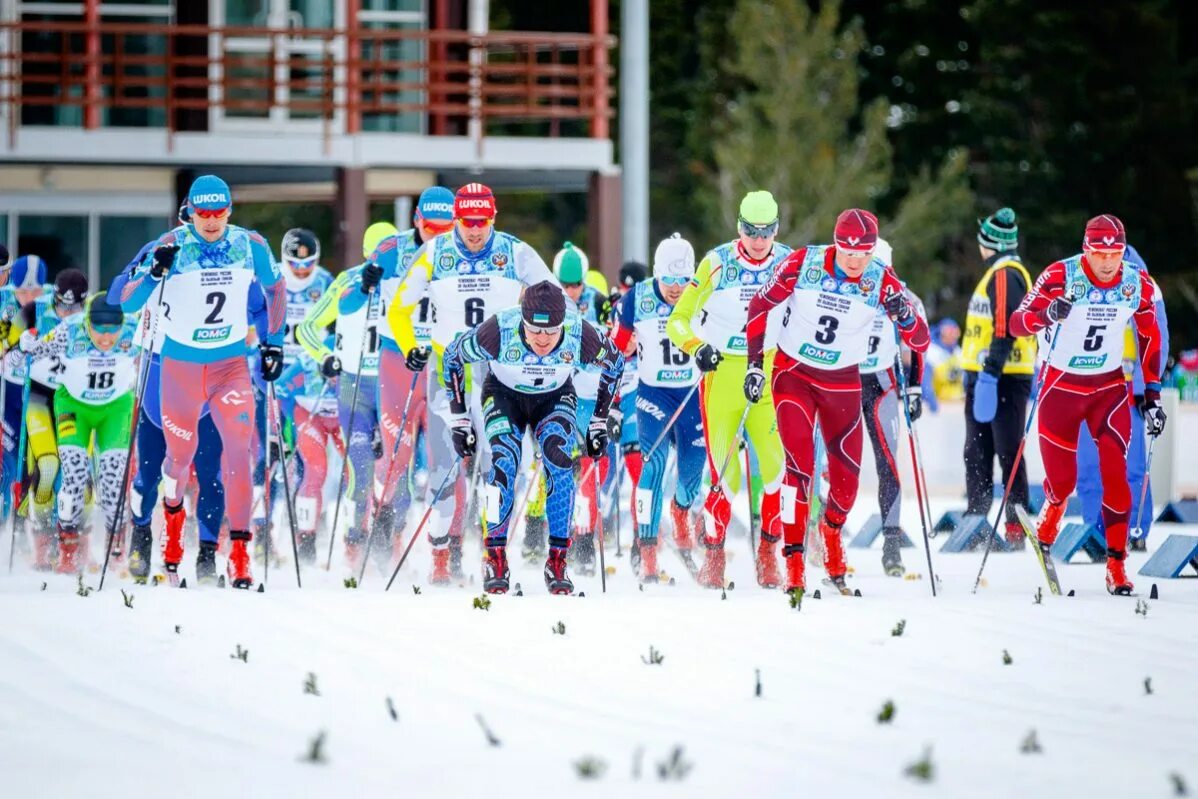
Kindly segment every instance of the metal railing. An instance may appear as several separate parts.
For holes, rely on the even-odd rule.
[[[60,124],[64,109],[74,109],[81,128],[120,127],[122,118],[136,118],[141,126],[164,127],[167,133],[210,129],[214,112],[224,118],[297,119],[320,120],[324,139],[386,125],[405,115],[420,120],[419,128],[431,134],[582,136],[608,139],[613,90],[608,56],[615,38],[588,34],[503,32],[475,35],[462,31],[279,29],[238,27],[41,21],[0,24],[0,108],[6,112],[12,144],[24,124]]]

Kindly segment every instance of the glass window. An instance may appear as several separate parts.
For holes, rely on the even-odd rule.
[[[327,29],[335,27],[333,0],[289,0],[289,16],[288,23],[289,27],[323,28]]]
[[[167,216],[101,216],[99,226],[100,236],[99,257],[100,286],[94,288],[98,290],[107,288],[113,279],[138,252],[145,243],[158,237],[165,232],[169,223]]]
[[[67,268],[76,268],[87,274],[88,230],[88,220],[86,216],[22,215],[18,219],[19,231],[18,250],[22,255],[35,254],[46,261],[50,279],[54,278],[57,273]]]
[[[13,258],[17,257],[17,253],[11,252],[13,247],[9,246],[8,237],[8,230],[9,218],[7,214],[0,214],[0,244],[4,244],[10,250],[10,254]]]
[[[364,131],[421,133],[423,117],[419,110],[405,107],[421,105],[425,94],[416,87],[423,85],[424,71],[418,68],[394,68],[399,66],[423,63],[424,43],[419,40],[404,39],[398,40],[365,38],[362,43],[363,73],[360,81]],[[418,24],[367,21],[362,27],[367,31],[421,30],[423,26]],[[380,60],[377,66],[372,59]]]
[[[225,7],[225,24],[231,26],[246,26],[263,27],[267,25],[270,4],[270,0],[226,0]]]
[[[379,11],[424,12],[424,0],[361,0],[361,8],[365,11]]]

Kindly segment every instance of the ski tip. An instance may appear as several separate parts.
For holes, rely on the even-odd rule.
[[[1159,599],[1159,593],[1157,583],[1152,583],[1150,591],[1150,599],[1156,600]]]
[[[265,591],[265,587],[264,583],[260,583],[257,590],[258,593],[264,593]]]

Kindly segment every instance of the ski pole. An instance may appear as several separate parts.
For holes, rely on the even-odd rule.
[[[363,364],[369,333],[369,325],[375,290],[373,285],[368,291],[363,329],[358,356],[357,371],[351,396],[351,407],[348,426],[345,432],[346,452],[336,500],[325,571],[331,570],[331,562],[338,525],[340,509],[350,468],[349,450],[358,409],[357,402],[363,370]]]
[[[463,459],[459,454],[449,469],[441,485],[435,493],[425,512],[406,546],[387,583],[385,591],[389,590],[407,558],[410,551],[431,515],[437,503],[459,469]]]
[[[1061,324],[1058,322],[1049,346],[1049,350],[1040,368],[1037,383],[1039,389],[1030,409],[1021,440],[1012,465],[991,533],[986,539],[983,557],[972,591],[975,595],[979,587],[987,560],[992,547],[992,538],[997,535],[998,524],[1001,520],[1016,478],[1028,437],[1040,402],[1051,388],[1043,383],[1061,330]]]
[[[281,416],[275,391],[274,382],[268,382],[267,387],[268,395],[267,399],[268,403],[267,409],[275,421],[276,438],[280,455],[285,504],[288,513],[293,553],[297,582],[297,588],[302,588],[298,551],[296,515],[288,480],[288,469],[287,454],[282,434]]]
[[[666,438],[670,430],[685,409],[691,398],[699,388],[702,382],[702,377],[690,390],[667,421],[661,432],[643,459],[646,464]]]
[[[417,371],[412,377],[402,413],[400,423],[392,449],[383,485],[384,498],[387,488],[391,483],[395,464],[398,457],[411,404],[415,391],[416,382],[421,374]],[[362,583],[373,544],[375,530],[381,510],[384,504],[381,496],[375,500],[367,537],[367,542],[358,577],[358,585]]]
[[[1142,537],[1142,521],[1149,485],[1151,468],[1155,443],[1157,436],[1149,436],[1150,439],[1146,456],[1146,466],[1141,485],[1135,530],[1135,537],[1138,539]]]
[[[722,486],[724,477],[733,459],[739,448],[737,443],[741,436],[747,421],[747,417],[751,408],[754,404],[746,401],[745,408],[743,412],[733,436],[730,440],[728,451],[723,464],[718,474],[712,482],[713,490],[717,489]]]
[[[596,524],[598,533],[599,555],[601,579],[601,587],[602,593],[606,593],[606,579],[604,535],[603,519],[601,509],[597,514]],[[592,469],[594,481],[594,488],[597,498],[599,495],[600,487],[599,472],[599,468]]]
[[[105,554],[97,590],[102,591],[110,558],[112,546],[117,527],[122,527],[128,495],[131,489],[133,453],[135,449],[140,420],[141,410],[148,384],[148,380],[162,307],[165,288],[169,274],[162,276],[158,292],[158,298],[152,314],[148,344],[143,338],[143,347],[139,354],[138,379],[130,424],[130,441],[127,446],[120,493],[118,497],[113,519],[107,530]]]
[[[265,516],[264,538],[263,542],[264,564],[264,571],[263,584],[268,584],[273,525],[273,515],[272,498],[274,479],[271,456],[272,428],[272,415],[269,411],[269,401],[265,415],[265,425],[266,429],[265,442],[266,447],[263,490],[263,504]]]
[[[898,400],[902,407],[908,431],[908,441],[913,464],[915,487],[922,532],[929,571],[930,582],[933,597],[937,596],[936,576],[932,562],[930,543],[928,514],[925,510],[924,500],[926,488],[921,479],[922,466],[916,444],[916,430],[906,398],[907,386],[907,375],[901,356],[901,341],[897,326],[894,326],[895,336],[900,352],[896,354],[894,368],[900,393]]]

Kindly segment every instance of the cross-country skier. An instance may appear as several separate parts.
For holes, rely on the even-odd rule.
[[[389,323],[380,324],[379,407],[384,456],[376,466],[375,500],[382,503],[382,515],[406,512],[411,496],[409,468],[420,429],[426,425],[429,377],[423,370],[429,358],[430,334],[432,323],[432,300],[426,295],[421,297],[413,314],[414,347],[402,352]],[[370,256],[364,275],[365,284],[378,286],[384,320],[417,253],[425,243],[453,230],[454,194],[446,187],[434,186],[425,189],[418,198],[411,229],[394,233],[381,240]],[[439,585],[447,584],[453,576],[461,576],[462,519],[450,526],[449,547],[434,550],[430,582]],[[359,293],[358,302],[364,302],[365,296]]]
[[[165,234],[145,264],[138,268],[123,290],[122,304],[127,312],[138,311],[160,291],[165,309],[160,320],[165,334],[161,357],[162,419],[166,440],[163,486],[166,533],[164,560],[168,572],[176,572],[183,555],[183,497],[197,444],[196,429],[206,402],[223,442],[222,473],[226,489],[231,546],[227,570],[234,587],[247,588],[253,584],[249,552],[252,493],[251,443],[254,435],[254,395],[245,355],[251,288],[256,282],[265,294],[267,310],[267,336],[259,346],[264,380],[277,380],[284,366],[282,345],[286,305],[285,284],[266,240],[256,233],[229,223],[233,204],[227,183],[212,174],[198,177],[187,194],[193,223]]]
[[[1044,485],[1046,500],[1036,522],[1036,533],[1042,552],[1054,542],[1077,477],[1076,447],[1082,422],[1097,445],[1103,485],[1103,515],[1107,545],[1106,585],[1111,594],[1130,594],[1133,588],[1124,567],[1131,501],[1126,461],[1132,421],[1129,394],[1122,369],[1123,329],[1132,320],[1136,328],[1145,387],[1143,415],[1149,437],[1162,433],[1167,419],[1160,403],[1160,330],[1155,310],[1156,294],[1151,278],[1125,259],[1126,235],[1121,220],[1107,213],[1091,219],[1084,228],[1082,253],[1047,266],[1010,321],[1014,335],[1032,335],[1052,325],[1057,325],[1041,391],[1038,423],[1041,452],[1046,475]]]
[[[636,284],[619,304],[619,318],[614,340],[617,349],[624,350],[635,335],[637,343],[638,395],[636,406],[643,464],[634,492],[634,505],[640,556],[640,579],[644,582],[657,582],[659,573],[657,558],[658,533],[665,498],[663,488],[670,446],[675,448],[677,479],[670,507],[675,545],[690,570],[696,571],[691,553],[695,539],[692,509],[702,484],[704,456],[702,416],[698,394],[691,389],[700,380],[700,370],[689,354],[674,346],[667,332],[673,310],[695,277],[695,255],[692,245],[677,234],[659,243],[654,254],[654,277]],[[678,414],[667,434],[665,426]],[[651,450],[661,436],[661,444]]]
[[[623,462],[634,490],[640,481],[643,454],[640,448],[638,418],[636,407],[639,384],[639,359],[637,355],[638,344],[634,333],[629,339],[626,347],[622,352],[625,362],[618,394],[619,406],[622,418],[620,443]],[[631,292],[634,287],[648,277],[648,270],[645,264],[635,261],[628,261],[621,266],[618,280],[609,296],[612,312],[609,322],[614,326],[619,324],[620,304]],[[634,499],[630,506],[633,529],[637,529],[638,522]],[[633,559],[635,567],[639,558],[639,539],[634,537]],[[619,514],[618,486],[616,486],[615,512]],[[605,519],[605,530],[609,526]]]
[[[756,454],[765,488],[761,509],[763,524],[756,559],[757,580],[763,587],[776,587],[780,583],[775,550],[781,532],[778,519],[782,454],[773,403],[753,404],[745,417],[746,402],[742,387],[747,369],[746,326],[749,302],[793,251],[777,241],[779,206],[768,191],[753,191],[741,200],[738,219],[738,238],[711,250],[698,266],[694,285],[683,294],[670,318],[669,339],[704,372],[701,399],[709,468],[713,484],[704,506],[708,519],[706,541],[707,555],[699,580],[708,587],[723,587],[724,580],[726,531],[731,518],[731,500],[740,489],[740,462],[732,453],[738,448],[737,429],[743,415],[745,419],[743,431]],[[780,315],[775,313],[763,346],[764,369],[771,370]],[[720,481],[718,476],[725,463],[729,464]],[[763,389],[766,400],[770,397],[768,384]]]
[[[918,420],[922,413],[922,381],[923,359],[921,353],[910,353],[909,367],[898,361],[900,349],[894,326],[883,308],[879,308],[869,335],[868,355],[860,364],[863,415],[873,451],[878,481],[879,510],[882,520],[883,544],[882,564],[887,575],[901,577],[905,572],[901,555],[903,533],[900,522],[901,506],[901,487],[898,469],[899,402],[903,402],[912,421]],[[874,256],[889,267],[893,265],[891,246],[883,239],[878,238]],[[907,371],[905,394],[900,398],[900,385],[895,371],[896,362]],[[921,302],[908,289],[907,296],[919,315],[925,318]]]
[[[451,343],[444,353],[442,378],[450,393],[452,442],[459,459],[473,457],[477,445],[476,430],[483,430],[491,442],[492,458],[486,481],[484,588],[488,593],[504,593],[510,588],[506,544],[525,430],[531,431],[542,453],[547,481],[549,553],[544,570],[545,585],[553,594],[571,594],[574,588],[566,567],[575,494],[574,467],[576,400],[571,378],[578,370],[596,364],[603,372],[593,415],[585,431],[585,452],[594,459],[606,451],[608,443],[608,417],[623,361],[607,339],[566,307],[566,299],[557,283],[543,281],[526,288],[518,306],[502,310]],[[482,387],[484,424],[476,427],[469,412],[465,366],[470,363],[488,363],[491,369]]]
[[[423,244],[388,310],[388,320],[400,351],[410,353],[418,347],[415,331],[416,317],[426,296],[433,315],[431,338],[434,372],[438,378],[444,374],[440,356],[455,339],[478,326],[488,316],[518,303],[521,289],[546,280],[557,283],[547,265],[531,246],[512,235],[495,230],[497,206],[493,192],[483,184],[471,183],[459,189],[454,198],[454,229]],[[437,379],[430,384],[428,406],[429,486],[438,486],[452,468],[452,435],[449,425],[449,389]],[[465,508],[464,480],[459,472],[454,490],[444,492],[435,505],[428,531],[436,560],[445,557],[436,553],[447,548],[453,533],[456,507]],[[482,364],[467,371],[468,405],[477,430],[484,429],[480,394],[487,367]],[[479,453],[485,469],[489,448],[484,441]]]
[[[807,246],[792,253],[749,303],[747,333],[748,368],[744,382],[744,393],[751,402],[760,402],[767,382],[765,352],[769,313],[785,302],[772,376],[773,399],[778,415],[778,428],[786,456],[786,474],[782,488],[781,509],[788,591],[805,589],[804,544],[813,475],[815,426],[818,422],[828,453],[828,501],[818,526],[826,549],[825,566],[830,579],[840,591],[847,591],[841,529],[857,495],[862,440],[860,363],[868,357],[869,335],[879,306],[883,307],[909,349],[923,353],[929,345],[928,327],[915,311],[895,271],[873,255],[879,230],[873,213],[851,208],[838,215],[834,231],[835,246]]]
[[[118,501],[124,488],[125,464],[130,438],[138,348],[135,342],[137,318],[126,318],[119,306],[109,305],[104,294],[89,298],[85,312],[67,317],[41,339],[30,329],[21,336],[20,348],[34,363],[53,358],[62,366],[54,400],[59,457],[62,471],[61,486],[57,493],[59,559],[55,571],[66,574],[78,572],[87,564],[89,522],[85,515],[85,495],[92,482],[92,452],[99,464],[98,493],[107,528],[123,538],[123,519],[116,519]]]

